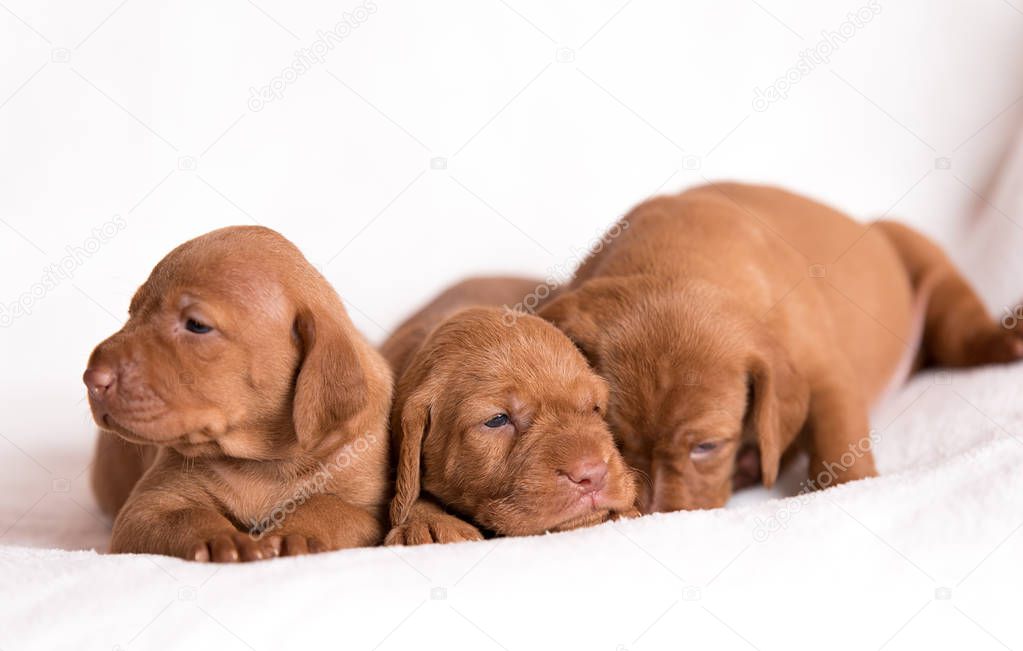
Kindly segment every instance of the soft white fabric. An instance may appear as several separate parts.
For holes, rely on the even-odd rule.
[[[209,566],[150,556],[125,556],[13,546],[0,549],[0,646],[5,649],[66,647],[71,638],[76,648],[286,648],[326,641],[343,648],[407,648],[428,643],[444,648],[677,648],[692,640],[713,641],[713,648],[878,648],[894,636],[888,648],[997,648],[995,638],[1017,649],[1023,642],[1018,621],[1018,586],[1023,577],[1023,472],[1023,409],[1018,402],[1023,366],[922,375],[875,415],[881,438],[877,453],[883,477],[803,496],[766,501],[748,493],[726,510],[659,515],[562,534],[447,546],[365,549],[241,566]],[[103,542],[102,531],[71,500],[89,505],[86,495],[50,495],[18,524],[18,540],[49,546]],[[13,507],[6,489],[5,512]]]

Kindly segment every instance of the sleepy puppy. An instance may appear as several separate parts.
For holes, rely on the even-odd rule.
[[[392,381],[386,363],[353,327],[337,294],[290,242],[272,230],[259,227],[232,227],[211,232],[176,248],[157,265],[132,300],[126,325],[94,350],[84,375],[93,416],[101,431],[91,478],[100,508],[115,518],[110,551],[163,554],[199,561],[243,561],[379,543],[382,539],[386,505],[389,498],[387,421]]]
[[[794,445],[809,452],[811,485],[819,487],[875,475],[867,408],[897,375],[902,362],[963,366],[1015,360],[1023,354],[1020,332],[1001,329],[945,255],[922,235],[892,221],[863,226],[826,206],[779,189],[722,182],[647,201],[628,214],[580,267],[567,290],[541,308],[540,315],[553,321],[578,344],[611,387],[607,417],[627,461],[651,479],[638,501],[645,512],[720,507],[728,500],[741,444],[759,446],[761,479],[768,487],[776,480],[782,455]],[[742,452],[740,475],[751,459]]]
[[[537,288],[541,281],[504,278],[471,279],[449,289],[397,329],[381,348],[398,378],[391,421],[396,461],[396,492],[391,508],[392,528],[386,544],[416,544],[480,539],[480,529],[499,535],[524,535],[579,527],[634,512],[635,487],[603,419],[608,387],[589,368],[584,358],[560,331],[537,317],[479,305],[515,305]]]

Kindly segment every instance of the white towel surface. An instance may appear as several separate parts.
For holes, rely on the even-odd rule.
[[[1017,594],[1023,578],[1023,438],[1023,406],[1019,400],[1023,366],[922,375],[875,414],[881,477],[803,496],[765,500],[761,490],[742,495],[730,509],[658,515],[561,534],[445,546],[364,549],[238,566],[201,565],[156,556],[117,556],[42,548],[102,545],[106,531],[89,516],[90,500],[74,483],[71,493],[48,492],[15,526],[17,544],[0,548],[0,648],[82,648],[297,648],[324,640],[341,648],[408,648],[428,641],[443,648],[679,648],[691,640],[713,640],[713,648],[881,648],[1021,648]],[[31,505],[19,483],[5,477],[1,518]]]

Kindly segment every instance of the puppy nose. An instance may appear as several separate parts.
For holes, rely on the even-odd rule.
[[[92,396],[96,398],[104,398],[115,382],[115,373],[111,368],[103,366],[89,367],[84,373],[83,380]]]
[[[595,492],[604,489],[607,481],[608,467],[606,461],[593,457],[589,457],[577,461],[561,472],[571,481],[589,492]]]

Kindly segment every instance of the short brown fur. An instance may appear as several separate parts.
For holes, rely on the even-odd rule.
[[[165,554],[200,561],[242,561],[379,543],[383,537],[386,505],[389,498],[387,421],[392,381],[385,361],[354,328],[334,290],[287,239],[262,227],[230,227],[188,241],[166,255],[132,299],[127,324],[93,351],[84,377],[93,414],[101,430],[92,474],[94,491],[103,511],[115,518],[110,551]],[[205,334],[189,331],[188,319],[213,329]]]
[[[390,544],[415,544],[479,539],[481,529],[500,535],[523,535],[580,527],[634,512],[635,487],[602,417],[607,395],[606,384],[589,369],[584,358],[561,332],[538,317],[489,306],[516,305],[543,283],[539,281],[509,278],[478,278],[463,282],[447,290],[396,330],[381,348],[398,376],[391,422],[396,454],[396,493],[391,510],[393,528],[386,541]],[[483,424],[498,414],[508,414],[509,422],[499,428]]]
[[[614,234],[582,264],[568,290],[542,308],[540,313],[563,329],[584,351],[611,388],[608,419],[627,461],[648,478],[639,502],[645,512],[722,506],[730,496],[737,456],[743,443],[759,446],[763,484],[770,486],[776,480],[782,455],[796,444],[811,453],[810,478],[827,485],[876,475],[868,426],[868,405],[886,388],[901,360],[917,352],[914,307],[924,305],[921,358],[931,363],[962,366],[1015,360],[1023,353],[1021,334],[1001,329],[941,250],[910,228],[890,222],[862,225],[824,205],[777,188],[723,182],[644,202],[610,231]]]

